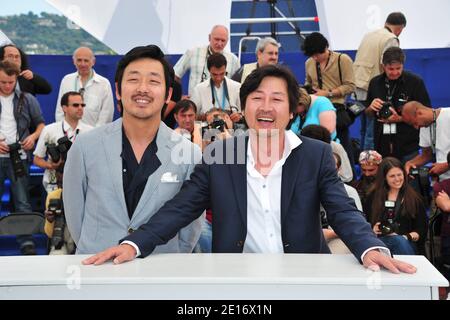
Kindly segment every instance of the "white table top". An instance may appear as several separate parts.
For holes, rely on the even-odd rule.
[[[375,275],[379,284],[385,286],[448,286],[448,282],[424,256],[398,256],[397,258],[415,265],[419,270],[414,274],[393,274],[385,270],[375,273],[366,269],[351,255],[311,254],[159,254],[118,265],[109,262],[101,266],[83,266],[80,261],[88,256],[81,255],[69,256],[28,256],[0,257],[0,286],[49,285],[64,285],[70,276],[80,276],[81,284],[231,284],[300,284],[367,285],[369,279]]]

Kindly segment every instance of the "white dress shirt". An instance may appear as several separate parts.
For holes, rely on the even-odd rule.
[[[265,177],[255,169],[255,159],[251,149],[251,139],[249,142],[247,150],[247,234],[244,246],[243,253],[284,253],[281,235],[281,191],[282,167],[294,148],[300,145],[301,141],[296,134],[289,130],[285,132],[285,145],[282,158],[275,163],[269,174]]]
[[[93,74],[92,78],[88,81],[84,87],[83,99],[86,104],[82,121],[90,126],[97,127],[110,122],[113,120],[114,110],[114,106],[112,90],[109,80],[99,75],[92,70]],[[81,80],[77,72],[66,75],[61,81],[55,114],[55,121],[62,121],[64,117],[64,113],[60,104],[62,95],[67,92],[72,91],[79,92],[82,87]]]
[[[241,84],[240,83],[226,77],[223,80],[227,82],[228,100],[224,92],[224,86],[222,82],[219,88],[215,87],[213,91],[211,89],[211,82],[209,79],[199,84],[194,88],[191,96],[191,100],[196,104],[197,108],[197,114],[203,114],[205,113],[214,107],[226,110],[230,110],[230,106],[236,107],[238,110],[236,111],[241,111],[240,98],[239,96]],[[211,100],[213,100],[212,93],[214,91],[215,95],[214,100],[214,106]]]

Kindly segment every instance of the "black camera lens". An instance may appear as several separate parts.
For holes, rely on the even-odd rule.
[[[394,114],[392,112],[390,109],[392,106],[393,105],[389,102],[384,102],[381,108],[378,113],[379,118],[383,119],[387,119]]]
[[[56,144],[52,143],[48,144],[47,145],[47,153],[53,162],[58,163],[60,159],[60,152]]]
[[[16,142],[17,143],[10,144],[8,145],[11,164],[13,169],[14,174],[16,179],[18,178],[26,175],[26,170],[24,165],[21,159],[20,154],[21,147],[20,143]]]

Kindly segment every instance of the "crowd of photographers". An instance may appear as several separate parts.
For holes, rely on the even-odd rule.
[[[302,49],[308,58],[305,64],[305,85],[300,89],[300,99],[289,128],[297,134],[308,136],[330,143],[333,149],[340,177],[348,186],[352,185],[358,192],[351,191],[357,203],[362,202],[362,211],[373,230],[394,254],[424,254],[428,219],[436,207],[445,212],[449,211],[449,191],[450,112],[444,108],[433,108],[423,80],[411,72],[404,70],[405,54],[399,46],[398,36],[406,25],[406,19],[402,13],[396,12],[389,15],[384,28],[366,35],[361,44],[354,63],[348,55],[332,51],[325,36],[315,32],[306,37]],[[64,116],[61,120],[45,126],[39,104],[32,94],[24,91],[34,79],[30,70],[21,70],[20,59],[24,60],[24,54],[12,45],[0,48],[4,59],[0,63],[0,147],[1,181],[10,178],[15,212],[31,212],[27,191],[28,168],[27,155],[34,149],[34,164],[45,169],[43,183],[48,195],[46,209],[46,233],[53,238],[52,252],[73,253],[75,246],[64,226],[62,198],[62,174],[67,153],[76,136],[102,124],[93,122],[91,126],[82,121],[86,109],[91,118],[108,122],[111,111],[111,91],[100,96],[102,78],[92,70],[95,60],[91,51],[81,47],[74,53],[75,75],[75,88],[65,91],[61,85],[59,107]],[[163,120],[178,133],[203,149],[216,139],[226,139],[238,134],[245,134],[246,126],[245,117],[241,112],[239,94],[241,83],[252,70],[270,64],[277,64],[279,44],[272,38],[261,39],[256,46],[256,62],[238,68],[232,53],[214,49],[225,29],[228,42],[228,31],[222,26],[215,26],[211,32],[209,45],[202,54],[201,81],[190,84],[190,96],[172,98],[162,113]],[[210,252],[211,224],[214,213],[208,210],[197,252]],[[349,135],[349,128],[358,116],[362,117],[361,150],[355,150]],[[446,213],[442,226],[442,254],[447,260],[450,256],[449,229],[450,222]],[[192,68],[191,77],[198,66],[189,65],[189,57],[183,56],[172,71],[173,81],[182,76],[180,70]],[[106,116],[101,116],[103,106],[88,107],[101,100],[108,101]],[[34,75],[36,89],[45,84],[40,76]],[[324,222],[325,239],[331,233]],[[358,179],[356,167],[363,172]],[[432,184],[436,193],[432,197]],[[356,99],[349,99],[354,92]]]

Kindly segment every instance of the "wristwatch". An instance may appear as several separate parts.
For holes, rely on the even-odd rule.
[[[333,98],[333,94],[331,89],[330,91],[329,89],[327,97],[329,98]]]

